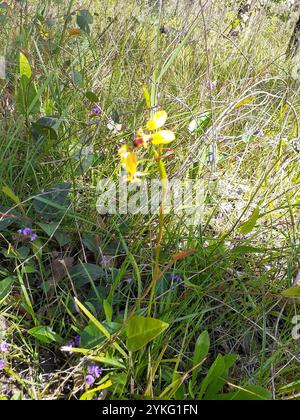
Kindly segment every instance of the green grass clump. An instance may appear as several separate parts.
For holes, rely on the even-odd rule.
[[[6,80],[0,80],[0,140],[1,154],[0,177],[0,342],[7,342],[10,350],[1,352],[0,399],[224,399],[297,399],[300,385],[298,343],[295,336],[295,317],[299,314],[299,184],[299,80],[295,75],[296,61],[286,55],[290,34],[290,26],[272,11],[257,7],[237,38],[229,34],[238,12],[238,2],[209,1],[203,8],[200,2],[167,2],[139,0],[99,0],[92,2],[35,1],[0,3],[0,54],[6,57]],[[101,215],[96,211],[100,179],[118,181],[121,166],[117,152],[124,143],[130,144],[156,107],[168,111],[168,128],[176,132],[176,140],[165,163],[169,178],[191,179],[204,185],[203,213],[199,224],[191,226],[187,216],[172,214],[165,216],[159,259],[160,277],[155,282],[155,252],[159,227],[157,215]],[[89,387],[86,380],[93,362],[104,370]],[[146,152],[144,163],[148,179],[155,177],[156,169]],[[17,232],[30,227],[38,238],[33,241]]]

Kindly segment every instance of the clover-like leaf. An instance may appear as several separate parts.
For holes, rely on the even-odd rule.
[[[90,33],[90,26],[93,22],[93,17],[88,10],[84,9],[78,12],[77,19],[77,23],[81,30],[88,34]]]

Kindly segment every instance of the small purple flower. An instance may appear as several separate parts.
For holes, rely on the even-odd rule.
[[[9,346],[7,342],[3,341],[0,345],[0,352],[4,353],[7,352],[8,352],[8,350]]]
[[[98,106],[93,107],[92,109],[92,113],[96,115],[101,115],[102,111],[100,107],[101,106],[96,105]]]
[[[24,228],[22,233],[23,233],[24,236],[29,236],[33,234],[33,230],[30,228]]]
[[[4,369],[6,365],[4,361],[1,359],[0,360],[0,371]]]
[[[87,375],[86,378],[86,385],[89,387],[93,385],[95,381],[95,378],[91,375]]]
[[[216,88],[217,84],[217,82],[215,81],[208,81],[206,84],[206,88],[210,90],[212,90]]]
[[[254,135],[259,136],[264,136],[264,130],[261,128],[257,129],[254,133]]]
[[[78,335],[75,336],[75,337],[66,344],[66,347],[72,348],[76,347],[80,347],[80,341],[81,337]],[[69,353],[70,355],[74,353],[71,350]]]
[[[74,338],[74,341],[75,347],[80,347],[81,339],[80,335],[76,335]]]
[[[26,228],[18,230],[18,234],[26,239],[30,238],[30,241],[35,241],[37,239],[37,235],[35,234],[31,228]]]
[[[100,378],[102,376],[103,370],[103,369],[95,364],[93,364],[89,366],[88,369],[89,374],[92,376],[96,379]]]
[[[174,286],[177,286],[181,284],[182,282],[183,284],[183,280],[179,275],[175,274],[171,274],[168,276],[168,280],[173,282]]]

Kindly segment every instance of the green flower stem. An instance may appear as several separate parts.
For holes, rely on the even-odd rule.
[[[160,270],[159,264],[160,260],[161,250],[161,243],[163,238],[164,218],[164,208],[168,192],[168,178],[164,163],[161,157],[162,155],[163,148],[164,147],[160,146],[158,155],[157,159],[158,163],[158,167],[162,186],[162,195],[159,213],[159,230],[156,242],[155,255],[155,263],[152,282],[151,287],[151,291],[149,303],[148,308],[148,316],[151,316],[153,302],[155,294],[157,279],[159,278]]]

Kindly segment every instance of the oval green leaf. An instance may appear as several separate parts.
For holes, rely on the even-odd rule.
[[[148,318],[137,316],[128,321],[127,332],[127,347],[129,351],[134,352],[141,349],[147,344],[152,341],[166,330],[169,326],[169,324],[154,318]]]
[[[47,344],[51,343],[52,342],[62,343],[62,338],[51,329],[50,327],[46,326],[38,326],[28,330],[28,333],[38,340]]]

